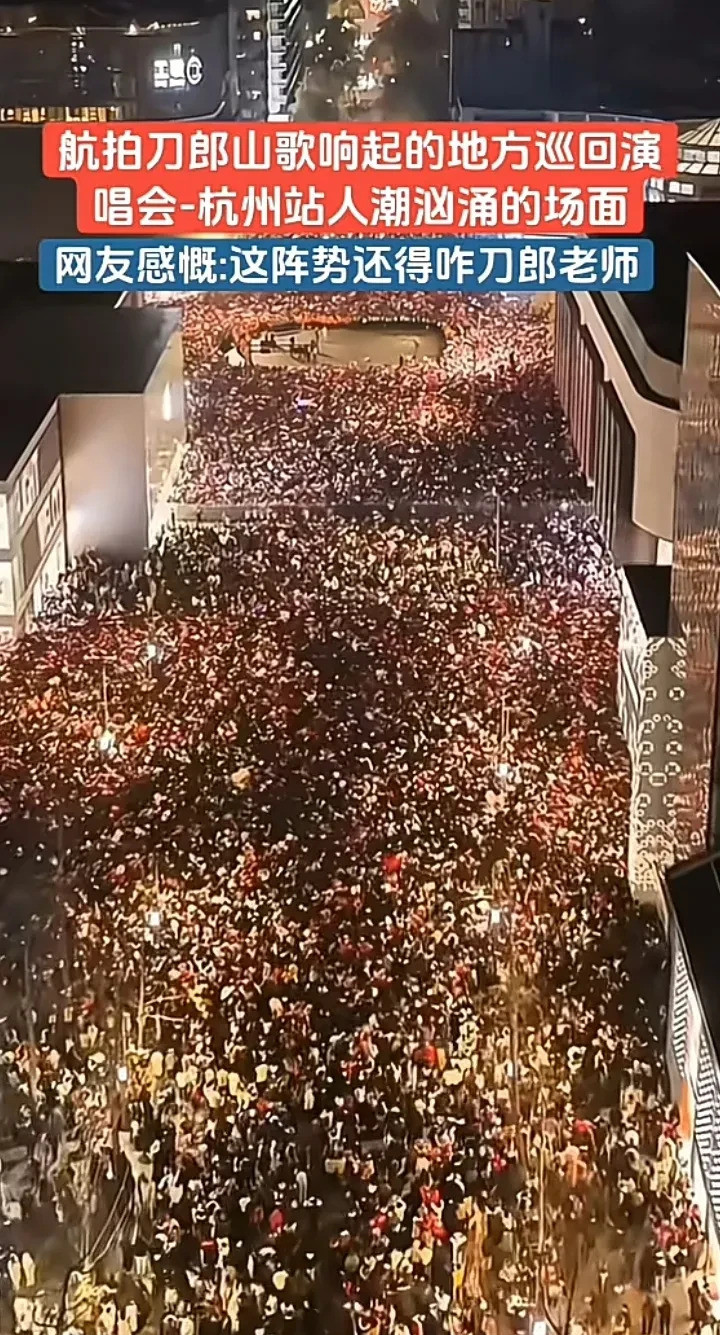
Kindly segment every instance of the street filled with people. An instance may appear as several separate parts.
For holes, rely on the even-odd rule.
[[[3,1145],[23,1137],[29,1167],[16,1203],[2,1171],[0,1325],[163,1335],[369,1335],[557,1331],[557,1335],[679,1328],[672,1281],[697,1271],[705,1249],[662,1072],[663,944],[660,925],[632,902],[625,876],[630,769],[616,714],[617,597],[612,565],[592,518],[553,387],[549,320],[524,301],[424,296],[408,299],[401,317],[443,330],[440,361],[341,367],[306,358],[270,369],[247,363],[249,344],[267,331],[398,320],[394,297],[193,297],[182,300],[190,435],[176,494],[183,504],[233,507],[231,520],[169,525],[143,561],[118,565],[89,552],[62,579],[37,628],[14,647],[0,676],[2,871],[7,901],[42,882],[45,898],[7,961],[0,1077]],[[697,1332],[711,1319],[705,1291],[689,1294]]]

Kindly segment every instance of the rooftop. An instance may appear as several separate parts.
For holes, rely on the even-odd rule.
[[[649,638],[663,638],[669,634],[670,591],[672,567],[668,566],[648,565],[631,565],[622,567],[630,588],[644,629]]]
[[[49,305],[61,308],[91,309],[96,308],[113,308],[119,304],[118,294],[114,292],[64,292],[49,294],[42,291],[38,285],[38,265],[34,263],[4,260],[0,258],[0,320],[4,319],[10,310],[17,311],[33,306],[45,308]]]
[[[62,394],[142,394],[174,330],[179,327],[179,315],[171,310],[114,308],[115,294],[83,294],[75,301],[38,291],[36,266],[0,264],[0,419],[4,425],[0,439],[0,481],[6,481],[54,401]]]
[[[141,394],[180,319],[176,312],[157,309],[115,309],[104,307],[56,307],[51,296],[47,304],[0,313],[0,394],[47,394],[52,398],[62,394]]]
[[[679,364],[683,362],[688,272],[688,253],[694,257],[709,277],[720,282],[720,202],[707,201],[702,203],[652,203],[647,205],[643,235],[655,243],[655,285],[652,291],[623,294],[623,299],[650,347],[656,354]]]
[[[42,175],[41,158],[41,127],[2,126],[0,130],[0,260],[36,260],[40,241],[48,237],[73,239],[77,234],[75,218],[75,187],[73,182],[46,178]]]
[[[679,151],[678,174],[716,178],[720,177],[720,119],[705,121],[683,132],[679,137]]]
[[[717,944],[720,939],[720,855],[715,854],[676,866],[666,874],[666,892],[684,947],[690,972],[715,1052],[716,1059],[720,1064],[720,987],[718,983],[717,956]]]

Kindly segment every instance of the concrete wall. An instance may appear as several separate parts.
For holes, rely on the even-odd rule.
[[[68,557],[72,560],[89,548],[96,548],[115,559],[132,561],[142,555],[148,544],[148,482],[147,478],[145,405],[143,395],[76,395],[63,397],[60,404],[60,414],[65,486]]]
[[[622,361],[589,294],[577,292],[575,296],[580,312],[581,321],[587,326],[605,368],[605,373],[612,382],[636,433],[635,473],[632,518],[638,527],[668,542],[672,542],[674,535],[675,469],[678,435],[678,412],[646,399],[636,390]]]

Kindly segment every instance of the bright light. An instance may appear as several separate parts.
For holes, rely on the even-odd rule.
[[[117,1069],[117,1078],[120,1084],[125,1084],[128,1080],[128,1068],[124,1065],[120,1065]]]
[[[35,15],[30,15],[27,20],[29,24],[35,23],[37,20],[37,16]]]
[[[586,25],[586,21],[587,21],[585,17],[580,17],[577,22],[582,26]]]
[[[496,926],[500,925],[502,918],[502,911],[498,908],[492,908],[490,914],[490,922],[492,926]]]
[[[128,35],[137,35],[138,31],[137,25],[133,21],[129,26],[128,31]]]
[[[113,754],[116,748],[116,743],[113,731],[106,727],[98,739],[98,748],[101,753],[109,755]]]
[[[149,911],[147,921],[150,928],[154,930],[158,929],[160,927],[162,919],[159,910],[156,909]]]
[[[502,779],[504,779],[508,777],[510,773],[510,765],[506,762],[501,762],[497,767],[497,776]]]
[[[148,643],[146,650],[147,657],[149,661],[154,660],[158,655],[158,647],[152,643]]]

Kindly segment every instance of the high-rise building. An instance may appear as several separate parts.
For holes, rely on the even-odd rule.
[[[103,121],[133,119],[164,120],[234,118],[236,89],[229,2],[218,0],[140,0],[134,5],[117,0],[103,0],[95,6],[80,0],[56,3],[0,4],[0,122],[24,125],[54,120]]]
[[[112,120],[219,120],[285,118],[291,110],[300,73],[303,46],[302,0],[95,0],[45,0],[20,5],[0,2],[0,124],[37,125],[50,120],[101,122]]]
[[[302,72],[302,62],[305,36],[302,0],[250,0],[246,8],[244,0],[239,0],[237,11],[237,50],[238,114],[241,119],[287,120],[293,110]]]

